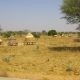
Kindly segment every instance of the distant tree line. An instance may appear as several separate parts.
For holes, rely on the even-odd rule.
[[[38,37],[39,39],[41,35],[45,36],[43,35],[51,36],[60,35],[61,37],[64,33],[65,35],[68,34],[75,34],[75,32],[58,32],[55,30],[50,30],[48,31],[42,30],[42,32],[29,32],[31,33],[35,36],[34,37],[38,39]],[[6,38],[10,37],[11,35],[15,35],[13,36],[17,35],[21,37],[21,36],[26,35],[28,35],[26,34],[30,31],[24,30],[22,31],[0,31],[0,35],[1,35]],[[76,33],[80,33],[80,32],[76,32]]]

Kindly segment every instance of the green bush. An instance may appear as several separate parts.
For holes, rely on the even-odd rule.
[[[4,31],[3,36],[7,38],[11,36],[11,35],[15,35],[15,32],[9,31],[6,32],[5,33]]]
[[[39,39],[41,34],[38,32],[32,32],[33,36],[38,39],[38,37]]]
[[[56,30],[49,30],[48,32],[48,36],[52,36],[57,35],[57,34]]]

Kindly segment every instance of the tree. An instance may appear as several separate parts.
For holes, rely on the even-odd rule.
[[[38,39],[40,38],[41,34],[40,32],[32,32],[33,36],[37,39],[36,46],[37,51],[39,48],[39,43]]]
[[[65,16],[64,17],[68,22],[69,23],[73,24],[76,23],[80,23],[80,0],[64,0],[62,6],[61,5],[62,14],[63,12]]]
[[[48,32],[48,36],[52,36],[57,35],[57,34],[56,30],[49,30]]]
[[[42,30],[41,34],[43,35],[47,35],[47,32],[44,30]]]
[[[34,37],[38,39],[38,37],[39,39],[41,34],[38,32],[33,32],[31,33],[35,36]]]
[[[2,32],[1,23],[0,25],[0,34]]]
[[[24,33],[25,35],[24,31],[16,31],[15,33],[20,36],[22,36]]]
[[[15,35],[16,34],[12,31],[6,31],[8,32],[4,32],[3,35],[3,36],[7,38],[11,36],[11,35]]]

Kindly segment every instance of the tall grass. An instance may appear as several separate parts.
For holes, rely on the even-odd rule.
[[[0,46],[0,71],[6,73],[8,77],[9,76],[12,74],[8,74],[9,72],[12,73],[17,74],[15,73],[24,74],[26,76],[25,74],[28,73],[28,74],[32,74],[35,75],[33,74],[49,75],[70,75],[69,72],[71,72],[71,75],[80,75],[79,70],[80,72],[80,51],[78,50],[79,51],[73,49],[74,51],[66,49],[65,51],[63,44],[64,45],[68,47],[74,47],[80,44],[80,43],[76,42],[74,42],[74,38],[73,37],[67,38],[69,37],[62,37],[64,38],[58,37],[53,37],[55,38],[51,37],[45,36],[44,37],[42,36],[39,40],[39,49],[36,48],[36,45],[31,45],[23,46],[25,45],[17,46]],[[56,50],[52,49],[52,50],[47,47],[49,47],[53,48],[54,47],[58,47],[58,46],[64,50],[59,49],[61,50]],[[48,80],[48,78],[44,78],[43,80]],[[20,38],[20,40],[23,40],[23,39]],[[20,75],[16,75],[14,76],[18,76]],[[71,63],[68,62],[70,61]],[[22,42],[24,41],[20,41]]]

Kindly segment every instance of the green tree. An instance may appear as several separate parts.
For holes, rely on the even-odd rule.
[[[41,34],[43,35],[47,35],[47,32],[44,30],[42,30]]]
[[[1,25],[0,24],[0,34],[2,31]]]
[[[39,47],[39,41],[38,41],[41,35],[41,33],[39,32],[32,32],[33,36],[37,39],[36,44],[36,48],[38,51]]]
[[[2,29],[0,24],[0,35],[2,35]]]
[[[48,32],[48,36],[52,36],[57,35],[57,34],[56,30],[49,30]]]
[[[61,8],[63,14],[64,12],[64,17],[68,22],[69,23],[73,24],[76,23],[80,23],[80,0],[64,0],[62,5]]]
[[[15,32],[9,31],[6,32],[5,33],[4,31],[3,36],[7,38],[11,36],[11,35],[15,35]]]
[[[38,39],[39,37],[40,39],[41,34],[38,32],[32,32],[33,36]]]

